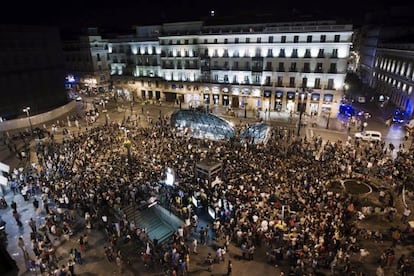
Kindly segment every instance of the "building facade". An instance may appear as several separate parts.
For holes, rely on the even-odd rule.
[[[66,79],[67,87],[76,91],[102,92],[108,89],[111,83],[110,72],[110,59],[108,53],[108,42],[99,35],[97,28],[89,28],[83,31],[85,33],[75,39],[65,40],[63,50],[64,48],[66,70],[67,74]]]
[[[390,101],[398,107],[406,112],[408,116],[413,116],[413,105],[414,97],[413,93],[414,79],[414,43],[380,43],[376,51],[376,55],[372,77],[372,85],[383,97],[388,96]]]
[[[0,28],[0,89],[1,93],[0,110],[0,117],[3,119],[10,119],[26,115],[23,109],[30,106],[30,114],[45,112],[67,103],[67,98],[64,85],[64,62],[61,41],[58,29],[53,27],[31,26],[22,26],[2,25]]]
[[[339,25],[331,21],[226,25],[208,25],[202,21],[172,23],[153,26],[136,27],[133,35],[128,37],[124,36],[108,40],[108,53],[110,60],[110,72],[115,91],[120,96],[128,100],[152,100],[182,103],[192,106],[206,105],[211,107],[216,105],[236,108],[241,107],[258,110],[273,110],[292,113],[301,110],[301,105],[305,112],[320,115],[337,112],[342,97],[353,32],[352,25]]]

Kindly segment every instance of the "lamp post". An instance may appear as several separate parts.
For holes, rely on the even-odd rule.
[[[303,109],[305,93],[303,92],[300,93],[300,98],[299,115],[299,120],[298,125],[297,136],[300,136],[300,133],[302,121],[302,116],[304,111]]]
[[[27,107],[23,109],[23,112],[25,112],[28,118],[29,123],[31,131],[31,137],[33,134],[33,128],[30,116],[30,107]]]

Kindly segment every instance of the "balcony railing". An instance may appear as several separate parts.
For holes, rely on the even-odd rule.
[[[253,72],[259,72],[263,71],[263,67],[259,66],[253,66],[252,69]]]
[[[272,66],[266,66],[264,69],[264,71],[273,71],[273,70]]]

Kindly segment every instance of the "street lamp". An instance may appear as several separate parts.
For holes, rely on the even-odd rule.
[[[28,118],[31,131],[31,137],[33,134],[33,128],[30,116],[30,107],[27,107],[23,109],[23,112],[25,112]]]
[[[304,104],[305,92],[301,92],[300,94],[300,98],[299,113],[300,111],[299,116],[299,120],[298,125],[297,136],[300,136],[300,133],[302,121],[302,117],[304,110]]]

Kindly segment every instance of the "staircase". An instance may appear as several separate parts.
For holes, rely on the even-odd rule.
[[[164,220],[162,216],[161,217],[157,208],[163,208],[158,206],[154,206],[150,208],[143,209],[133,205],[126,206],[128,207],[123,208],[123,212],[126,216],[129,221],[134,222],[136,226],[142,228],[146,228],[148,235],[151,240],[157,239],[159,244],[162,244],[168,241],[168,240],[176,231],[178,227],[174,229],[174,224]]]

